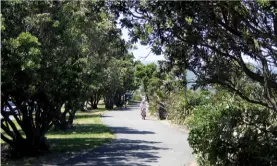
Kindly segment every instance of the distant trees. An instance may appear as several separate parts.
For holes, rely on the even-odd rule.
[[[155,84],[157,80],[158,82],[157,75],[157,71],[158,73],[157,66],[153,63],[146,65],[144,65],[140,63],[136,65],[136,68],[135,75],[138,81],[142,86],[144,92],[149,103],[149,100],[150,102],[149,96],[151,92],[151,89],[154,83]]]

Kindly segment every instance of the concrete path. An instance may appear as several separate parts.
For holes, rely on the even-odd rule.
[[[134,105],[125,110],[106,111],[102,117],[103,122],[109,126],[116,134],[116,139],[109,144],[96,149],[84,154],[68,160],[63,164],[68,165],[82,165],[117,166],[148,166],[152,165],[159,166],[183,166],[191,162],[194,158],[192,154],[192,150],[189,146],[187,140],[187,134],[158,121],[149,120],[141,120],[140,111],[138,105]]]

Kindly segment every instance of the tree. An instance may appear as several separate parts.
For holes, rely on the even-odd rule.
[[[154,85],[156,81],[159,81],[156,78],[157,70],[157,66],[153,63],[147,65],[139,64],[136,67],[135,75],[140,82],[144,90],[144,92],[146,96],[147,101],[149,102],[149,94],[151,89],[151,84]]]
[[[126,56],[119,62],[118,67],[120,67],[120,72],[122,81],[122,85],[116,92],[116,94],[114,98],[115,105],[118,107],[122,107],[126,99],[125,98],[125,93],[130,92],[137,89],[138,87],[137,81],[136,83],[135,80],[135,71],[134,67],[135,63],[133,60],[133,55],[131,54],[126,54]]]
[[[45,57],[44,55],[45,51],[43,50],[44,44],[39,37],[34,36],[35,32],[21,32],[28,27],[23,23],[27,22],[26,18],[32,12],[28,9],[34,10],[38,6],[47,8],[52,3],[34,3],[22,2],[0,2],[5,9],[2,12],[4,29],[1,30],[3,47],[1,50],[2,72],[2,82],[1,86],[3,89],[1,92],[1,113],[4,117],[1,121],[1,127],[5,133],[1,133],[1,138],[11,146],[15,155],[34,155],[43,151],[47,151],[49,147],[44,136],[45,134],[53,124],[52,119],[56,116],[61,105],[60,100],[54,97],[52,89],[46,87],[51,80],[43,79],[48,70],[41,72],[44,66],[41,62]],[[11,111],[12,107],[9,105],[8,101],[14,102],[22,116],[19,116],[12,111],[16,122],[25,134],[20,133],[14,122],[10,120],[8,115],[5,112],[5,108],[10,107]],[[46,19],[50,15],[40,15],[41,19],[38,22],[51,25],[52,22]],[[27,154],[25,149],[29,149]],[[35,119],[33,116],[35,113]]]
[[[151,46],[153,52],[157,55],[163,53],[167,60],[166,68],[172,69],[176,68],[181,71],[190,70],[197,76],[196,84],[201,87],[211,86],[215,89],[216,97],[206,96],[204,100],[200,97],[200,101],[209,101],[201,104],[192,100],[194,104],[190,105],[192,97],[188,96],[189,106],[189,113],[193,113],[189,118],[193,122],[190,126],[189,142],[194,151],[200,158],[200,165],[256,165],[276,165],[275,131],[276,127],[277,97],[277,72],[276,39],[277,31],[276,2],[264,1],[208,2],[145,1],[111,2],[110,7],[117,15],[122,14],[121,21],[122,25],[130,30],[129,34],[133,42],[141,41],[142,44]],[[187,104],[181,99],[173,99],[172,106],[179,106],[172,109],[178,114],[172,113],[174,117],[183,115]],[[228,94],[221,93],[228,89]]]
[[[75,112],[83,107],[83,103],[87,99],[89,87],[91,84],[91,79],[84,79],[89,77],[93,79],[102,64],[107,64],[111,56],[115,57],[119,57],[123,54],[113,54],[111,50],[115,50],[122,51],[125,47],[120,40],[118,31],[115,24],[113,15],[108,13],[103,2],[92,2],[84,1],[78,2],[38,1],[40,2],[18,1],[14,2],[6,1],[0,3],[3,7],[1,21],[2,48],[1,51],[2,75],[1,89],[1,113],[4,117],[1,121],[1,127],[4,132],[0,134],[2,139],[9,144],[16,156],[36,155],[49,150],[49,145],[45,136],[47,132],[54,124],[62,129],[71,128],[73,121]],[[10,105],[8,101],[12,101],[16,106],[21,115],[17,115]],[[8,114],[4,111],[8,107],[10,108],[15,121],[10,120]],[[90,66],[90,62],[101,57],[102,61]],[[66,119],[68,113],[70,118]],[[17,123],[19,128],[15,127]]]
[[[220,84],[230,91],[235,92],[248,102],[255,103],[268,107],[277,111],[277,84],[276,82],[277,76],[275,71],[277,66],[276,59],[276,31],[277,27],[276,18],[276,3],[267,1],[248,2],[244,1],[236,2],[184,2],[138,1],[129,1],[127,2],[116,2],[111,5],[111,9],[118,13],[122,11],[123,16],[122,25],[130,29],[130,35],[134,43],[140,39],[143,44],[148,44],[152,46],[152,51],[159,55],[163,51],[168,58],[169,62],[174,63],[180,60],[185,68],[194,72],[198,79],[197,83],[203,85],[214,84]],[[248,96],[234,86],[234,81],[231,76],[242,73],[253,81],[261,85],[265,89],[261,93],[262,98],[257,98],[253,96]],[[255,62],[250,69],[245,59],[249,59]]]
[[[102,84],[102,86],[103,84],[105,105],[107,109],[113,109],[114,104],[119,107],[123,106],[124,100],[124,94],[128,91],[130,91],[136,89],[137,87],[134,81],[134,70],[132,69],[133,65],[133,55],[126,54],[120,59],[111,59],[108,66],[103,71],[103,76],[104,80]]]

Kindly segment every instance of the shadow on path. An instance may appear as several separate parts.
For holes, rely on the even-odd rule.
[[[126,127],[109,127],[112,131],[118,134],[155,134],[155,132],[149,131],[142,131],[133,129]]]
[[[157,152],[161,150],[167,150],[167,148],[161,148],[157,146],[160,142],[150,141],[138,140],[122,139],[118,139],[105,146],[89,151],[85,154],[80,155],[66,161],[61,165],[90,165],[113,166],[125,166],[129,165],[136,166],[146,166],[152,163],[156,163],[159,158]]]
[[[72,165],[109,166],[146,166],[153,165],[157,164],[159,160],[161,155],[160,156],[161,151],[165,151],[169,149],[164,147],[162,142],[146,140],[142,139],[143,137],[140,138],[140,135],[149,135],[149,134],[154,136],[156,133],[151,131],[141,130],[133,129],[135,128],[126,127],[121,122],[115,126],[111,124],[109,127],[114,133],[119,134],[123,134],[123,136],[114,140],[110,143],[101,147],[87,151],[72,158],[66,160],[58,165]],[[122,108],[117,110],[112,110],[117,112],[126,111],[131,111],[139,108],[137,103],[133,105],[129,105],[126,109]],[[110,115],[102,115],[101,118],[116,118]]]

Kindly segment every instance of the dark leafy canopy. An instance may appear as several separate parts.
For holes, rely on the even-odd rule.
[[[1,33],[2,37],[1,58],[2,70],[1,75],[2,79],[1,86],[1,113],[4,117],[1,121],[1,127],[4,131],[0,137],[12,147],[16,155],[35,155],[42,151],[46,151],[50,148],[45,139],[45,135],[52,125],[58,121],[65,121],[66,113],[70,114],[70,123],[72,123],[75,112],[79,109],[83,107],[83,103],[87,98],[91,92],[91,87],[103,88],[102,84],[107,79],[99,76],[103,69],[110,68],[111,64],[114,59],[131,62],[132,56],[127,55],[127,44],[120,37],[120,32],[116,27],[115,21],[116,17],[109,13],[104,2],[100,2],[84,1],[80,2],[58,1],[16,1],[14,2],[6,1],[1,3],[2,7],[1,16]],[[12,101],[17,107],[22,116],[17,115],[12,111],[16,121],[11,121],[5,112],[6,106],[11,108],[7,101]],[[65,111],[61,112],[63,104],[65,107]],[[15,127],[16,122],[20,128]],[[25,149],[29,149],[27,154]],[[23,132],[18,132],[22,129]]]
[[[164,53],[167,57],[169,62],[174,65],[181,65],[195,73],[198,77],[198,85],[219,84],[230,90],[235,92],[248,102],[257,103],[272,108],[277,112],[277,76],[276,72],[277,62],[277,18],[276,14],[277,6],[276,2],[261,1],[253,2],[247,1],[225,2],[183,2],[167,1],[128,1],[126,2],[114,2],[110,7],[116,11],[121,10],[124,17],[121,20],[123,26],[131,29],[130,35],[134,43],[140,39],[143,44],[148,44],[152,46],[152,51],[159,55],[164,48]],[[249,90],[247,93],[243,90],[245,85],[237,86],[236,82],[238,78],[245,77],[260,87]],[[250,65],[245,59],[255,62]]]

